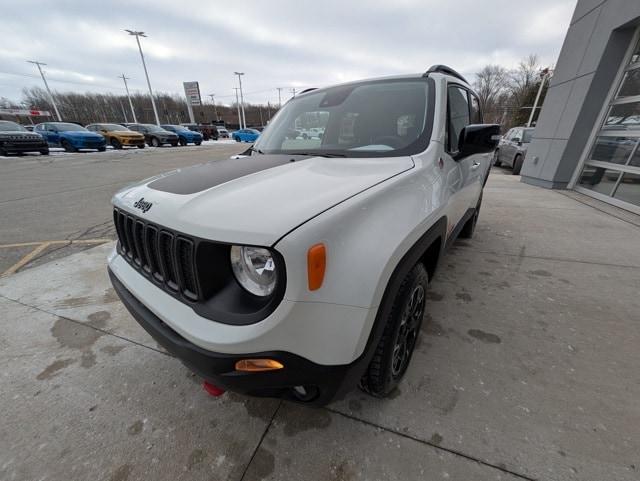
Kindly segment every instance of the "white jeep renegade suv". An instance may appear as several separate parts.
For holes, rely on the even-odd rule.
[[[112,198],[119,243],[109,258],[109,270],[114,287],[137,321],[163,346],[211,384],[250,395],[284,397],[321,406],[358,385],[379,397],[392,392],[408,367],[425,311],[425,290],[445,249],[459,236],[472,237],[500,126],[483,124],[478,99],[463,77],[446,66],[434,66],[424,74],[360,81],[306,92],[287,102],[246,155],[178,170],[124,189]],[[321,138],[290,138],[296,125],[323,130]]]

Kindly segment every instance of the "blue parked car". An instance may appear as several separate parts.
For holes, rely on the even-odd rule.
[[[240,129],[232,133],[232,138],[238,142],[255,142],[258,138],[260,136],[260,132],[254,129]]]
[[[80,149],[96,149],[100,151],[106,151],[106,141],[104,137],[98,133],[92,132],[83,127],[73,123],[57,122],[46,122],[35,125],[34,131],[42,135],[49,145],[55,147],[59,146],[64,148],[68,152],[74,152]]]
[[[197,132],[191,130],[186,127],[179,125],[175,125],[165,124],[160,126],[166,130],[176,133],[178,136],[180,145],[185,146],[189,143],[193,143],[196,145],[200,145],[203,140],[203,136],[201,133]]]

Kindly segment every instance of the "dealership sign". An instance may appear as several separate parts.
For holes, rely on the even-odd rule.
[[[34,110],[20,109],[0,109],[0,114],[12,115],[23,116],[42,116],[47,117],[51,116],[49,111]]]
[[[198,106],[202,105],[201,97],[200,92],[199,85],[197,81],[192,82],[183,82],[184,89],[189,105],[194,106]]]

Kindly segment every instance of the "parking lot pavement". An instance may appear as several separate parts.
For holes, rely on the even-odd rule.
[[[429,291],[427,315],[413,361],[398,390],[387,400],[372,399],[357,391],[321,410],[273,400],[252,399],[228,393],[219,398],[208,397],[185,367],[162,351],[125,311],[108,282],[104,262],[111,243],[0,279],[0,312],[4,312],[0,357],[3,367],[3,388],[0,392],[0,479],[83,479],[126,480],[229,479],[233,480],[282,479],[464,479],[637,480],[640,476],[640,352],[636,346],[640,335],[640,250],[640,228],[562,194],[529,186],[497,169],[489,179],[476,235],[473,240],[459,241],[445,257]]]
[[[30,155],[19,157],[0,157],[0,216],[2,223],[0,234],[0,275],[7,274],[71,254],[114,238],[115,234],[111,220],[110,200],[114,192],[131,183],[166,171],[212,160],[220,160],[245,150],[248,145],[227,141],[207,142],[200,146],[113,150],[98,153],[92,152],[69,153],[54,151],[51,156]],[[28,257],[34,250],[36,255]]]

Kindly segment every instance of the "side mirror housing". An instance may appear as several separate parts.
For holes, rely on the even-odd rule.
[[[494,151],[498,145],[500,138],[500,124],[473,124],[465,127],[460,134],[458,149],[458,153],[456,156],[456,160],[475,154],[479,154],[488,153]]]

